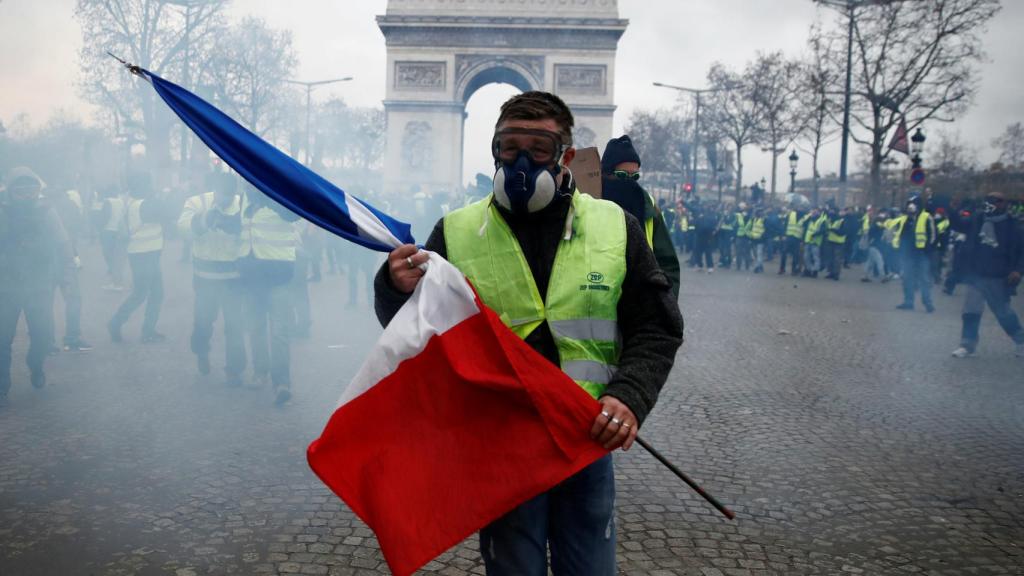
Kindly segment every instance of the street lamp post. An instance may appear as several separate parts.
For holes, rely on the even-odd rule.
[[[191,52],[192,12],[193,8],[210,3],[211,0],[163,0],[163,2],[184,8],[185,24],[183,40],[183,48],[184,52],[183,63],[182,86],[188,90],[192,90],[190,77],[191,67]],[[179,151],[183,182],[187,171],[189,129],[183,122],[182,128]]]
[[[906,1],[907,0],[812,0],[818,4],[838,10],[848,17],[847,51],[845,81],[840,166],[840,190],[839,205],[845,206],[848,181],[847,175],[850,123],[852,67],[855,14],[856,9],[868,5],[883,5]]]
[[[790,189],[790,194],[795,193],[795,180],[799,158],[795,149],[795,147],[792,152],[788,158],[790,167],[791,184]]]
[[[305,137],[306,141],[305,152],[305,162],[307,166],[311,166],[311,140],[310,136],[311,102],[311,94],[312,88],[339,82],[351,81],[353,77],[349,76],[347,77],[316,81],[301,81],[288,79],[284,82],[304,86],[306,89],[306,116]]]
[[[689,93],[695,95],[695,121],[694,125],[693,150],[691,181],[691,193],[697,193],[697,183],[698,157],[699,153],[701,97],[702,94],[720,91],[720,89],[696,89],[655,82],[654,81],[653,86],[668,88]]]

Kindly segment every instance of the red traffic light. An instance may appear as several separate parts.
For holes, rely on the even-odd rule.
[[[690,183],[684,183],[683,186],[683,190],[686,192],[691,192],[693,188],[692,184]]]

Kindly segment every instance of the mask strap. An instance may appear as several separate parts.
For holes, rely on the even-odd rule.
[[[573,231],[574,212],[574,208],[571,202],[568,210],[565,224],[564,231],[563,239],[567,241],[571,240]]]

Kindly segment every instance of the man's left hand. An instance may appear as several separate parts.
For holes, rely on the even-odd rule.
[[[596,417],[591,432],[591,437],[601,444],[608,450],[614,450],[620,447],[625,451],[629,449],[636,438],[638,425],[636,417],[626,405],[616,398],[609,396],[603,396],[598,400],[603,410]]]

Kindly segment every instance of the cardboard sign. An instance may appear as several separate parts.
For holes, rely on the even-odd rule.
[[[600,156],[596,147],[589,147],[576,150],[576,154],[569,167],[580,191],[599,199],[602,197],[601,167]]]

